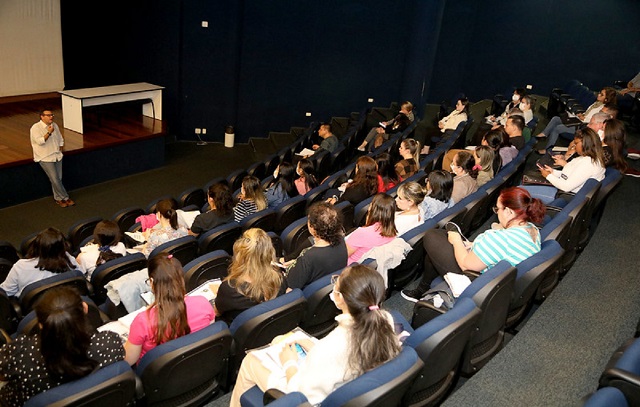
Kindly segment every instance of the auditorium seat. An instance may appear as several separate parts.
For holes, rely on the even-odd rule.
[[[96,226],[103,219],[100,217],[90,217],[76,222],[68,229],[67,236],[68,241],[71,247],[71,252],[77,254],[81,246],[81,243],[88,237],[93,235],[93,232]]]
[[[216,250],[199,256],[183,266],[185,285],[188,293],[207,281],[218,278],[222,280],[227,276],[228,270],[232,258],[230,254],[223,250]]]
[[[305,197],[299,195],[285,201],[275,208],[277,215],[276,223],[273,230],[276,234],[280,234],[287,226],[296,220],[306,216],[306,211],[307,201]]]
[[[207,194],[202,188],[193,186],[186,189],[179,195],[178,200],[178,206],[183,209],[191,205],[194,205],[198,208],[200,208],[207,203]]]
[[[136,218],[146,214],[145,210],[140,207],[127,207],[116,212],[111,218],[111,220],[117,223],[122,233],[128,231],[131,226],[136,222]]]
[[[215,250],[223,250],[229,253],[233,253],[233,245],[242,233],[242,228],[237,222],[230,222],[203,233],[197,238],[199,247],[198,254],[202,255]]]
[[[237,169],[228,174],[227,178],[226,179],[232,192],[237,190],[241,187],[242,183],[244,177],[247,176],[247,171],[244,169]]]
[[[13,264],[20,259],[20,255],[15,247],[10,242],[6,241],[0,241],[0,259],[4,259]]]

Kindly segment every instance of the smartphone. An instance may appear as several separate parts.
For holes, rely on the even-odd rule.
[[[294,344],[295,349],[301,359],[306,357],[306,352],[302,346],[297,343]]]

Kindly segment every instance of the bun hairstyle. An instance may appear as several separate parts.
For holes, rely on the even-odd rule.
[[[182,266],[179,261],[164,251],[148,261],[148,271],[149,277],[152,282],[152,289],[155,299],[148,311],[155,307],[157,314],[156,318],[157,322],[154,328],[154,338],[157,345],[190,333],[184,299],[186,292]]]
[[[88,375],[98,366],[98,362],[89,358],[88,353],[91,342],[91,337],[82,300],[79,294],[69,286],[59,286],[46,291],[35,307],[35,312],[41,328],[39,335],[40,339],[40,348],[48,373],[55,379],[64,382],[71,381]]]
[[[546,207],[539,198],[533,198],[527,190],[519,187],[511,187],[503,190],[500,194],[498,201],[505,207],[507,207],[513,211],[517,216],[508,223],[515,222],[532,222],[538,224],[543,220],[546,211]]]
[[[175,201],[169,199],[165,199],[160,201],[156,206],[156,212],[160,214],[165,219],[169,220],[171,226],[175,231],[179,227],[177,214],[175,205]]]
[[[350,347],[348,364],[355,377],[384,363],[396,356],[400,351],[400,346],[386,312],[380,310],[381,305],[385,298],[385,287],[383,279],[378,272],[365,266],[359,264],[352,266],[346,267],[340,276],[337,287],[354,321],[351,331],[351,337],[348,343]]]
[[[454,159],[456,165],[462,168],[464,172],[469,174],[473,179],[477,178],[478,173],[477,169],[474,169],[475,164],[475,160],[473,156],[470,152],[465,150],[466,151],[461,151],[457,153]]]

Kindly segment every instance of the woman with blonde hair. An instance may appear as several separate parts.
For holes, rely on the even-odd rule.
[[[375,195],[369,207],[366,219],[365,226],[358,228],[346,237],[347,250],[349,255],[347,264],[351,264],[360,260],[364,254],[374,247],[380,246],[389,242],[395,238],[397,234],[397,230],[394,223],[395,207],[394,199],[390,196],[383,193]]]
[[[149,260],[148,270],[149,276],[148,283],[154,296],[154,301],[147,309],[136,316],[131,325],[129,334],[125,347],[126,354],[125,359],[129,364],[133,365],[149,351],[161,344],[199,330],[210,324],[215,318],[214,310],[208,300],[202,296],[186,296],[186,292],[182,266],[179,261],[169,254],[163,253]]]
[[[215,304],[216,315],[229,324],[243,311],[265,301],[273,299],[285,293],[287,287],[283,275],[271,265],[275,258],[275,250],[270,237],[264,230],[257,228],[252,228],[245,231],[241,237],[236,240],[233,247],[233,256],[228,275],[223,281],[218,291]]]
[[[395,212],[395,224],[398,236],[400,236],[409,230],[423,223],[425,219],[421,215],[419,206],[425,198],[426,192],[422,186],[416,182],[405,182],[399,186],[395,200],[398,211]]]
[[[400,181],[405,180],[418,172],[419,168],[421,146],[419,141],[409,138],[402,141],[399,148],[399,152],[402,158],[395,166],[396,173]]]
[[[493,164],[495,155],[493,150],[488,146],[484,145],[480,145],[475,148],[473,156],[475,160],[475,164],[474,168],[479,172],[476,178],[476,182],[479,188],[480,187],[490,181],[494,177]]]
[[[239,222],[246,217],[252,214],[265,209],[268,207],[268,203],[259,179],[254,176],[247,176],[243,178],[240,195],[238,195],[239,201],[233,209],[234,217],[235,222]]]
[[[319,405],[335,389],[390,360],[397,356],[402,349],[394,331],[393,320],[390,314],[381,308],[385,297],[385,287],[384,280],[378,272],[363,265],[355,265],[344,269],[340,276],[334,276],[331,298],[342,313],[335,318],[339,325],[320,341],[302,340],[287,343],[285,339],[277,337],[273,342],[275,346],[283,346],[279,357],[280,365],[273,369],[267,369],[254,354],[249,353],[242,363],[231,398],[230,407],[240,407],[240,398],[244,392],[256,385],[265,392],[268,388],[276,388],[287,393],[295,391],[301,391],[312,405]],[[300,357],[295,349],[298,345],[307,353],[304,358]]]

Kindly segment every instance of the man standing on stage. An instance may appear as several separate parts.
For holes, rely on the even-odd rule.
[[[64,145],[64,140],[57,124],[53,122],[54,115],[50,109],[46,109],[40,112],[40,121],[34,124],[30,130],[30,138],[35,162],[39,163],[45,172],[51,182],[55,201],[59,206],[64,207],[76,205],[70,198],[62,183],[62,160],[63,156],[60,147]]]

